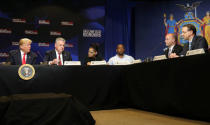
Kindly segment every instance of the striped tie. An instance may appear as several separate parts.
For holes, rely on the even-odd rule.
[[[189,50],[193,49],[192,48],[192,44],[191,46],[192,42],[189,42]]]

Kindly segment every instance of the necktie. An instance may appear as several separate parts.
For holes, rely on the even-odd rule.
[[[189,50],[193,49],[192,48],[191,46],[192,42],[189,42]]]
[[[24,53],[22,61],[22,65],[25,64],[26,64],[26,59],[25,58],[26,54]]]
[[[170,55],[172,51],[172,50],[173,49],[169,48],[168,56],[170,56]]]
[[[59,66],[62,65],[61,60],[60,53],[59,56],[59,60],[58,64]]]

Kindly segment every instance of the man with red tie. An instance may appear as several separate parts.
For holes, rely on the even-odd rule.
[[[70,61],[72,60],[70,52],[64,50],[65,46],[65,39],[61,37],[57,38],[56,37],[55,44],[55,49],[53,50],[47,51],[44,58],[44,62],[46,62],[50,65],[64,65],[65,60],[66,61]]]
[[[7,60],[8,63],[12,65],[17,65],[30,64],[34,65],[32,64],[36,64],[37,55],[35,53],[31,52],[31,46],[32,40],[31,40],[27,38],[22,38],[21,40],[20,38],[19,45],[19,49],[17,50],[13,50],[9,52],[9,56]]]

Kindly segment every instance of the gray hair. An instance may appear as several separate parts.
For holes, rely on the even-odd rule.
[[[65,44],[66,40],[64,38],[60,37],[58,37],[57,39],[56,37],[55,43],[57,43],[59,41],[63,41]]]

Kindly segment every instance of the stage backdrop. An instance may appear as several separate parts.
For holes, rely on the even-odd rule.
[[[166,33],[176,33],[178,36],[178,43],[182,45],[186,43],[181,36],[181,29],[184,24],[190,23],[196,26],[198,35],[205,36],[210,46],[210,17],[207,17],[208,13],[210,4],[209,0],[201,0],[199,3],[195,0],[191,0],[185,1],[181,0],[167,1],[156,1],[150,0],[152,1],[136,2],[135,13],[135,50],[136,58],[145,59],[147,57],[152,57],[156,55],[160,55],[163,54],[163,49],[166,47],[164,42]],[[196,10],[186,11],[184,8],[184,6],[188,7],[193,6],[197,6]]]
[[[29,0],[22,0],[15,2],[10,0],[5,3],[1,3],[0,8],[0,62],[5,61],[8,56],[8,51],[19,48],[18,43],[20,39],[26,37],[32,39],[32,51],[38,54],[38,62],[44,61],[43,60],[44,55],[47,50],[54,49],[54,42],[57,37],[64,37],[67,41],[65,49],[71,52],[73,60],[79,60],[83,61],[85,56],[87,56],[88,46],[92,43],[99,43],[101,46],[101,55],[104,56],[104,17],[105,13],[104,4],[104,0],[96,1],[98,0],[91,0],[87,1],[79,0],[73,0],[69,1],[63,0],[55,1],[57,0],[39,0],[35,1]]]

